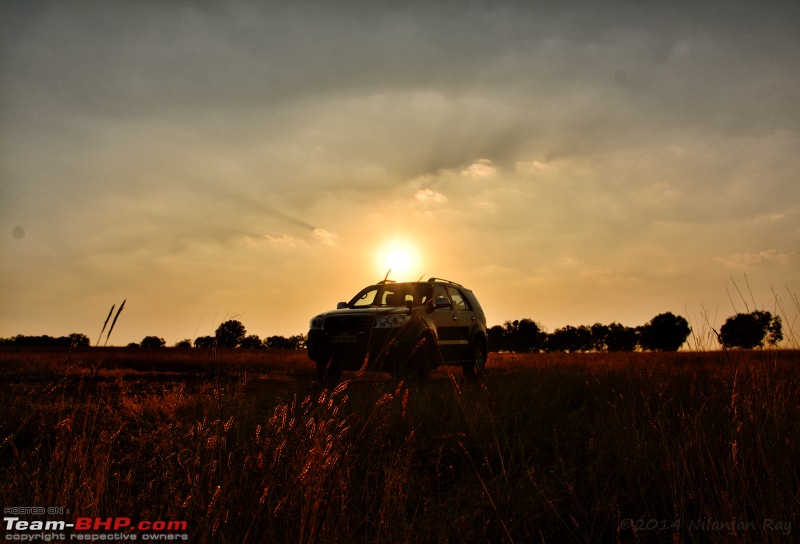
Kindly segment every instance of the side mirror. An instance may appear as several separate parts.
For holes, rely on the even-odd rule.
[[[451,302],[449,298],[445,297],[438,297],[433,300],[433,310],[444,309],[451,309]]]
[[[337,309],[342,309],[347,308],[347,303],[345,302],[338,302],[337,305]]]

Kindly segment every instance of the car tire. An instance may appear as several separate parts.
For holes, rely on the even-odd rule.
[[[487,357],[486,351],[483,343],[477,340],[473,349],[473,356],[471,360],[463,363],[462,368],[464,373],[468,378],[477,379],[483,376],[483,374]]]
[[[317,362],[317,377],[322,386],[332,386],[337,384],[341,378],[342,366],[340,362],[333,357],[326,362],[325,361]]]

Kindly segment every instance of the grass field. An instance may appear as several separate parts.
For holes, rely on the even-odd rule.
[[[19,516],[22,520],[126,517],[136,520],[183,520],[191,542],[782,542],[800,542],[800,351],[591,354],[491,354],[483,381],[471,384],[457,368],[442,367],[424,384],[405,385],[382,374],[344,374],[345,381],[332,391],[316,385],[313,365],[302,352],[256,350],[142,349],[93,348],[72,352],[0,350],[0,499],[4,507],[64,507],[61,516]],[[3,528],[6,540],[25,532]]]

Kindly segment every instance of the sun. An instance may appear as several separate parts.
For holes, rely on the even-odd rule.
[[[400,249],[394,249],[386,257],[385,263],[388,269],[390,269],[396,273],[401,274],[407,272],[411,264],[411,258],[407,251]]]
[[[401,280],[405,279],[419,267],[419,253],[416,247],[409,242],[401,240],[394,240],[383,245],[377,253],[377,257],[376,262],[379,269],[384,275],[390,270],[390,279]]]

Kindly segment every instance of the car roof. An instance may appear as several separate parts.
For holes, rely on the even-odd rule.
[[[406,284],[419,284],[423,283],[440,284],[448,284],[460,287],[466,289],[464,286],[456,282],[442,278],[432,277],[425,282],[422,282],[421,279],[415,282],[410,281],[402,282],[396,282],[392,280],[385,279],[378,282],[374,285]]]

